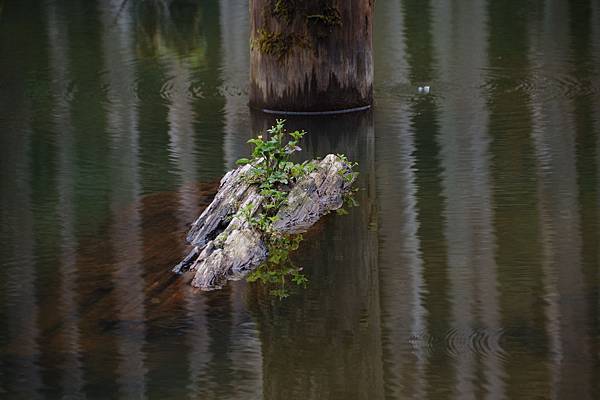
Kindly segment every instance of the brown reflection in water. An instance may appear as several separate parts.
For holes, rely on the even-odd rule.
[[[383,383],[381,359],[379,297],[378,299],[377,249],[373,144],[373,125],[371,112],[326,118],[288,118],[288,129],[304,129],[309,132],[303,143],[303,158],[323,156],[330,152],[347,154],[349,158],[359,162],[361,175],[358,184],[362,189],[357,196],[360,207],[351,210],[350,215],[325,217],[322,230],[303,243],[297,258],[298,263],[303,266],[310,280],[308,288],[294,291],[291,297],[281,302],[258,290],[252,293],[251,301],[256,314],[262,345],[264,398],[269,399],[349,399],[383,398]],[[253,113],[253,133],[272,125],[275,117]]]
[[[140,226],[141,218],[139,207],[141,189],[139,167],[139,136],[137,98],[132,90],[136,77],[134,66],[131,61],[134,57],[133,22],[128,12],[117,15],[115,11],[119,9],[120,1],[114,0],[102,5],[99,11],[103,34],[102,41],[106,73],[103,77],[108,90],[107,97],[107,130],[111,138],[111,179],[119,184],[113,188],[110,198],[110,205],[113,216],[109,234],[114,263],[112,280],[114,288],[114,293],[118,362],[116,373],[120,396],[126,398],[144,398],[146,390],[146,372],[144,349],[146,333],[145,323],[144,288],[143,270],[141,262],[143,258]],[[129,212],[123,215],[121,210],[125,207],[129,207]]]
[[[188,250],[184,245],[185,232],[188,228],[177,223],[182,212],[179,193],[166,192],[141,198],[139,203],[140,221],[140,229],[142,257],[138,264],[144,267],[142,302],[137,302],[134,297],[131,301],[125,301],[118,306],[125,308],[130,315],[139,315],[144,312],[145,320],[136,326],[134,321],[126,321],[134,323],[132,328],[145,330],[148,336],[147,343],[142,349],[148,370],[148,391],[154,393],[168,393],[163,380],[171,376],[169,372],[187,368],[186,358],[180,355],[187,351],[180,341],[174,340],[163,342],[152,339],[150,347],[150,337],[155,337],[163,332],[162,327],[171,326],[181,314],[180,310],[186,308],[191,295],[203,296],[199,293],[192,293],[186,279],[173,275],[170,269]],[[114,314],[110,299],[111,295],[102,295],[85,315],[92,320],[104,320],[110,324]],[[211,201],[217,188],[216,184],[191,186],[184,188],[189,193],[194,193],[197,200],[196,214]],[[130,207],[115,215],[115,220],[127,220],[134,211]],[[104,334],[100,325],[95,332],[100,336],[94,339],[100,341]],[[122,259],[124,268],[130,268],[133,264],[127,263],[127,259]],[[89,262],[101,257],[101,254],[94,254]],[[197,333],[200,336],[205,326],[201,324]],[[185,383],[190,382],[184,375],[179,377]],[[140,375],[143,370],[132,371]],[[202,312],[201,308],[193,312]]]
[[[5,273],[4,294],[7,306],[5,311],[7,348],[3,349],[2,366],[2,392],[6,386],[9,393],[18,393],[30,399],[38,398],[42,382],[41,371],[39,366],[40,350],[38,321],[40,312],[36,302],[36,283],[35,256],[34,221],[32,209],[32,189],[30,185],[30,170],[27,160],[23,158],[27,155],[31,144],[31,131],[25,115],[22,123],[12,127],[19,133],[12,143],[11,149],[12,155],[7,155],[6,159],[16,170],[16,181],[27,184],[17,186],[3,183],[2,207],[10,207],[11,215],[2,214],[2,225],[7,226],[18,226],[18,230],[11,233],[13,245],[2,252],[12,263]]]
[[[174,276],[168,266],[175,265],[188,250],[184,238],[190,225],[183,227],[177,224],[180,207],[180,196],[170,191],[142,197],[142,232],[144,248],[143,252],[144,256],[142,263],[146,266],[146,298],[153,306],[148,308],[147,320],[159,319],[164,316],[168,315],[169,311],[185,297],[185,291],[180,288],[187,285],[187,280]],[[197,202],[197,210],[192,214],[197,215],[212,201],[218,187],[218,181],[207,184],[191,184],[186,190],[193,191]]]
[[[164,192],[139,198],[139,203],[123,204],[120,209],[113,208],[113,217],[106,229],[113,232],[121,228],[130,233],[129,228],[134,226],[142,240],[136,243],[125,241],[120,251],[116,252],[114,237],[103,235],[107,239],[89,238],[81,239],[73,256],[77,263],[71,272],[76,273],[78,307],[74,307],[72,315],[65,315],[67,309],[62,307],[60,315],[49,314],[41,326],[30,315],[36,315],[35,307],[27,310],[29,328],[20,327],[7,347],[14,350],[23,347],[19,344],[27,341],[27,353],[24,357],[37,349],[36,339],[41,347],[57,341],[66,341],[64,351],[77,353],[84,356],[80,362],[76,354],[72,354],[73,370],[65,370],[66,376],[77,376],[82,361],[84,369],[102,369],[103,373],[97,371],[91,376],[86,376],[87,390],[91,393],[110,393],[110,388],[96,386],[114,372],[116,378],[124,386],[120,389],[125,393],[132,391],[141,393],[141,382],[132,383],[130,379],[144,376],[143,337],[136,334],[144,331],[153,321],[168,319],[172,313],[184,303],[190,289],[185,280],[173,275],[169,267],[177,262],[188,250],[183,246],[186,228],[178,227],[175,219],[180,207],[178,196],[174,193]],[[189,189],[195,191],[197,200],[196,214],[209,204],[216,191],[218,182],[201,184]],[[30,382],[35,382],[36,364],[22,364]],[[126,283],[134,288],[141,284],[140,292],[135,297],[124,293]],[[131,275],[132,267],[137,265],[145,268],[143,277],[137,273]],[[75,321],[79,324],[78,342],[68,342],[74,337]],[[138,351],[137,355],[132,352],[129,360],[121,359],[126,351]],[[40,305],[43,312],[53,306],[47,302]],[[35,385],[19,388],[19,393],[26,389],[37,390]],[[116,361],[123,361],[130,370],[125,371]],[[112,279],[107,279],[106,271],[112,271]],[[16,324],[20,319],[11,315],[11,320]],[[26,289],[21,276],[20,288]],[[85,354],[95,354],[94,358],[86,358]],[[66,394],[70,387],[66,384],[63,390]],[[139,251],[134,246],[143,244]],[[34,296],[28,296],[34,305]],[[137,218],[138,224],[130,225]],[[23,360],[32,359],[29,355]]]

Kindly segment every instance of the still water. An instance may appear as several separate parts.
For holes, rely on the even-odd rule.
[[[275,117],[252,113],[247,109],[248,41],[248,3],[243,0],[66,0],[62,1],[0,0],[0,398],[303,399],[600,399],[600,1],[377,0],[375,22],[376,103],[372,112],[327,118],[292,118],[288,125],[310,131],[304,144],[306,158],[339,151],[360,162],[360,206],[346,216],[329,216],[309,233],[296,257],[310,279],[310,286],[278,302],[253,285],[238,282],[219,292],[195,293],[168,271],[187,250],[183,241],[188,225],[213,196],[218,178],[249,150],[245,140],[271,124]],[[417,93],[423,85],[432,86],[429,94]]]

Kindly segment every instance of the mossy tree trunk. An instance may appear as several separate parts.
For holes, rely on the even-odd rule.
[[[301,112],[317,112],[336,111],[369,106],[372,102],[373,65],[372,56],[372,34],[373,0],[250,0],[251,60],[250,95],[250,105],[254,108],[265,110]]]

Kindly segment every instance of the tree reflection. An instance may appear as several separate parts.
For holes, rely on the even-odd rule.
[[[373,127],[371,112],[325,118],[287,118],[287,129],[304,129],[308,132],[303,143],[302,158],[321,157],[329,153],[345,153],[349,159],[359,161],[361,174],[357,186],[363,189],[356,196],[361,206],[351,210],[350,215],[341,217],[329,216],[315,226],[302,245],[297,256],[297,263],[303,266],[310,282],[307,289],[299,289],[283,302],[279,302],[257,288],[251,299],[259,327],[263,354],[264,397],[269,400],[284,397],[292,399],[321,398],[382,398],[383,385],[380,361],[379,311],[377,261],[377,250],[373,145]],[[253,114],[253,132],[261,131],[272,124],[275,117],[262,114]]]

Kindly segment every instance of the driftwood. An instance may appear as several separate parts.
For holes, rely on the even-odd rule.
[[[261,232],[248,222],[248,217],[259,213],[264,199],[260,194],[255,184],[250,184],[246,178],[253,166],[249,164],[228,172],[221,180],[219,190],[213,201],[193,224],[187,236],[187,240],[193,247],[191,252],[172,270],[177,273],[195,271],[191,285],[206,290],[220,289],[229,280],[241,280],[268,258],[268,250]],[[278,218],[273,225],[273,229],[286,234],[295,234],[304,232],[325,214],[342,206],[344,193],[349,190],[353,177],[351,169],[340,157],[330,154],[318,163],[314,171],[301,179],[290,190],[287,203],[276,214]],[[239,212],[243,209],[248,210],[249,215]]]

